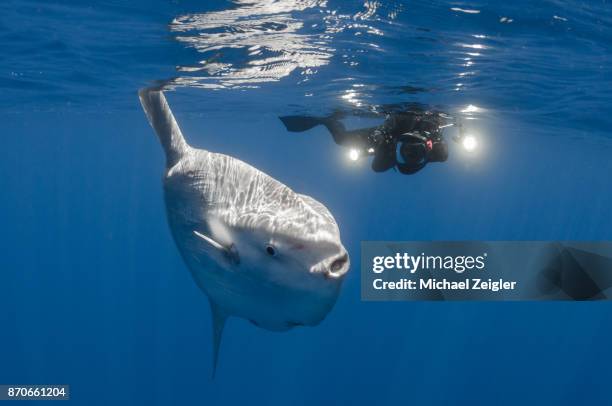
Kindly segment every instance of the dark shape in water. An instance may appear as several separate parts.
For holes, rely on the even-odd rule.
[[[598,254],[575,248],[567,247],[557,244],[553,248],[553,255],[548,264],[539,274],[537,282],[539,290],[546,294],[553,294],[560,291],[574,300],[596,300],[606,299],[605,291],[612,287],[612,276],[609,271],[612,266],[612,259],[602,256]]]
[[[351,148],[356,151],[356,156],[367,155],[373,155],[372,169],[377,172],[383,172],[394,167],[403,174],[413,174],[421,170],[430,162],[445,162],[448,157],[448,146],[442,134],[442,130],[446,116],[441,113],[418,108],[402,109],[384,114],[385,120],[381,126],[351,130],[347,130],[341,120],[343,113],[336,113],[327,117],[299,116],[289,116],[279,117],[289,132],[303,132],[323,124],[331,134],[337,145]]]
[[[423,93],[428,91],[426,88],[422,87],[407,85],[403,86],[400,86],[395,88],[396,93],[401,94],[412,94]]]

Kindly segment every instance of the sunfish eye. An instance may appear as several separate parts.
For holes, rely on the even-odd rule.
[[[277,252],[276,248],[272,245],[268,244],[266,247],[266,252],[271,256],[276,256]]]

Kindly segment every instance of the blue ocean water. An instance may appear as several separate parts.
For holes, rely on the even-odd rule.
[[[611,194],[612,11],[607,1],[467,1],[389,2],[341,0],[189,1],[4,1],[0,5],[2,156],[0,160],[0,247],[0,384],[71,384],[73,404],[217,404],[311,405],[316,404],[609,404],[612,307],[607,303],[370,303],[360,301],[359,246],[361,240],[467,240],[612,239]],[[161,185],[164,158],[161,149],[139,106],[138,88],[165,82],[171,105],[191,145],[236,156],[326,205],[335,216],[353,265],[337,304],[321,326],[271,333],[231,318],[226,329],[216,379],[211,381],[211,334],[209,305],[192,280],[175,247],[166,222]],[[323,128],[300,134],[288,133],[277,117],[288,114],[328,114],[336,110],[372,112],[397,103],[421,103],[460,119],[481,143],[476,153],[468,154],[452,143],[448,162],[432,164],[414,176],[372,172],[366,159],[352,164]],[[347,121],[354,127],[371,125],[372,119],[360,113]]]

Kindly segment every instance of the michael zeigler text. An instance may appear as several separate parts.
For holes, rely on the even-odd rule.
[[[403,272],[409,276],[419,276],[415,279],[403,278],[391,281],[380,278],[376,278],[372,281],[374,290],[467,290],[499,292],[505,290],[515,290],[518,282],[509,280],[477,277],[471,277],[457,280],[457,275],[468,271],[481,273],[485,271],[487,254],[475,256],[439,255],[411,255],[407,253],[397,253],[393,256],[374,256],[372,262],[372,272],[378,275],[391,270]],[[435,272],[452,272],[450,278],[432,277],[420,277],[418,273],[427,270],[430,275]]]

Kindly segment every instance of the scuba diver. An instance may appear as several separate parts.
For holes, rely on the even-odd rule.
[[[441,130],[445,127],[443,114],[418,109],[393,112],[386,114],[384,123],[376,127],[347,130],[341,120],[341,114],[336,113],[328,117],[321,118],[305,116],[289,116],[279,117],[289,132],[301,132],[306,131],[318,125],[324,125],[331,134],[336,144],[351,148],[356,159],[360,156],[365,154],[374,156],[372,163],[372,169],[377,172],[383,172],[394,167],[403,174],[413,174],[421,170],[430,162],[445,162],[448,157],[448,146],[442,135]]]

